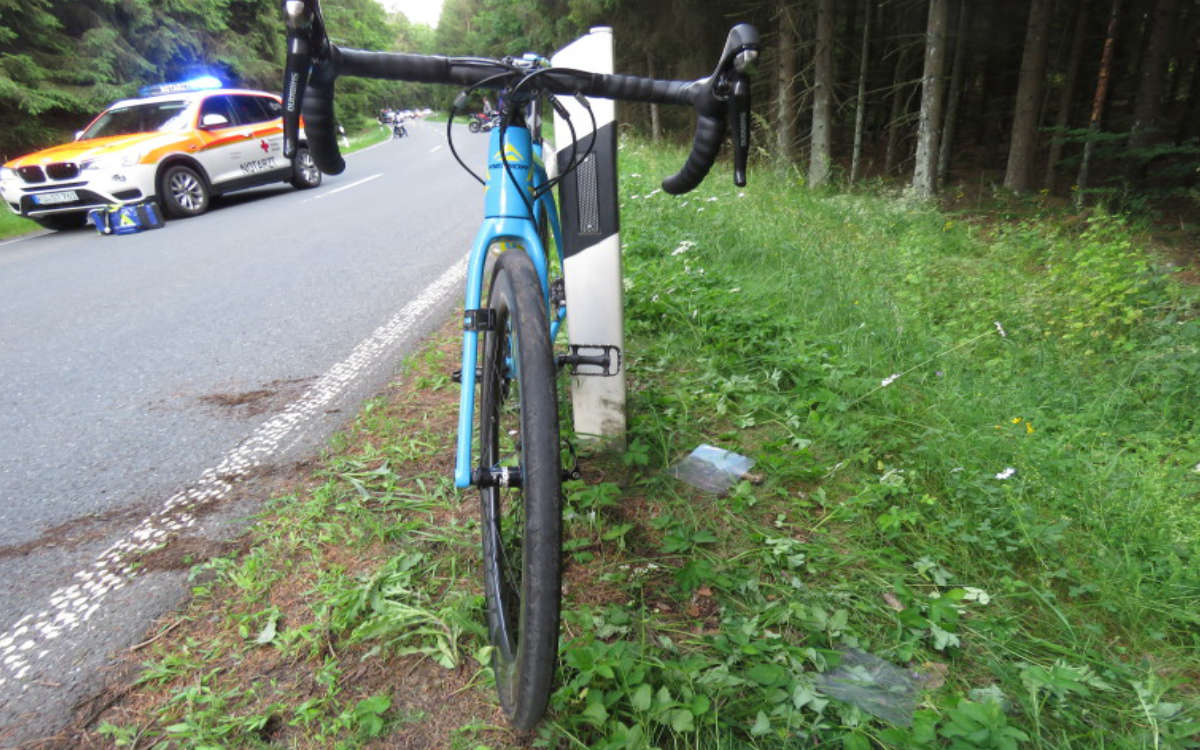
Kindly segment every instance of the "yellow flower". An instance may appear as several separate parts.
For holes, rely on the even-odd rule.
[[[1022,419],[1021,417],[1015,417],[1011,419],[1011,423],[1013,424],[1017,424],[1021,423]]]
[[[1026,422],[1026,433],[1029,434],[1033,434],[1035,431],[1034,427],[1033,427],[1031,422]]]

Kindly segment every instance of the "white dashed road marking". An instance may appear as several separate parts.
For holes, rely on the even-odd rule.
[[[46,609],[34,614],[27,614],[0,634],[0,687],[22,680],[51,652],[51,643],[85,623],[99,610],[108,594],[126,586],[139,573],[129,561],[163,543],[171,532],[194,526],[196,519],[193,509],[203,503],[222,499],[237,481],[273,458],[286,441],[296,439],[315,417],[319,416],[448,294],[465,279],[466,260],[465,256],[362,342],[342,361],[336,364],[296,401],[255,430],[249,437],[224,456],[217,465],[204,471],[197,482],[190,488],[169,498],[161,509],[143,520],[137,527],[98,556],[91,566],[74,574],[75,582],[51,592]]]
[[[305,200],[301,203],[305,203],[320,199],[358,186],[383,176],[383,173],[377,173],[352,183],[337,188]]]

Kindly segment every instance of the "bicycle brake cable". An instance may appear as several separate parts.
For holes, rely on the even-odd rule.
[[[453,156],[463,169],[481,184],[486,186],[486,180],[482,178],[467,165],[458,153],[453,143],[452,124],[457,112],[465,103],[468,96],[475,90],[495,81],[511,76],[513,71],[507,71],[484,79],[463,90],[455,99],[452,105],[447,122],[447,140],[448,146]]]
[[[563,118],[571,134],[572,146],[572,153],[567,165],[559,175],[552,180],[548,180],[545,186],[535,195],[535,199],[557,186],[565,177],[579,168],[593,152],[596,139],[597,123],[594,112],[591,108],[586,98],[577,93],[576,99],[590,116],[592,127],[592,136],[589,140],[587,149],[582,157],[577,158],[578,137],[572,121],[565,107],[559,110],[560,103],[553,101],[557,105],[555,108]]]
[[[563,179],[581,166],[594,150],[597,126],[595,115],[586,98],[577,91],[574,97],[590,116],[592,127],[592,135],[588,143],[588,148],[582,157],[577,158],[578,138],[569,114],[553,94],[547,94],[556,112],[564,119],[571,133],[572,153],[567,166],[561,171],[560,175],[549,181],[539,189],[531,193],[535,201],[558,185]],[[514,93],[527,86],[538,77],[553,73],[583,73],[572,69],[546,67],[532,71],[522,78],[513,89]]]

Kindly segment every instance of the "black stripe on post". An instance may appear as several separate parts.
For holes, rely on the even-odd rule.
[[[600,127],[595,136],[595,145],[588,157],[560,183],[560,218],[563,237],[564,257],[570,257],[619,231],[619,215],[617,199],[616,154],[616,129],[614,121]],[[571,165],[572,149],[568,148],[557,153],[559,173],[564,173]],[[586,153],[593,136],[589,135],[580,140],[574,154],[577,158]]]

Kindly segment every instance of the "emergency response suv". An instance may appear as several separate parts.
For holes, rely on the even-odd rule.
[[[301,189],[319,186],[322,176],[310,156],[302,134],[294,160],[282,157],[282,103],[278,96],[267,92],[219,87],[220,81],[208,80],[143,88],[142,97],[115,102],[78,134],[75,141],[17,158],[0,167],[0,195],[13,212],[31,218],[46,227],[58,229],[80,226],[89,209],[157,199],[168,217],[186,217],[204,213],[215,195],[283,180]]]

